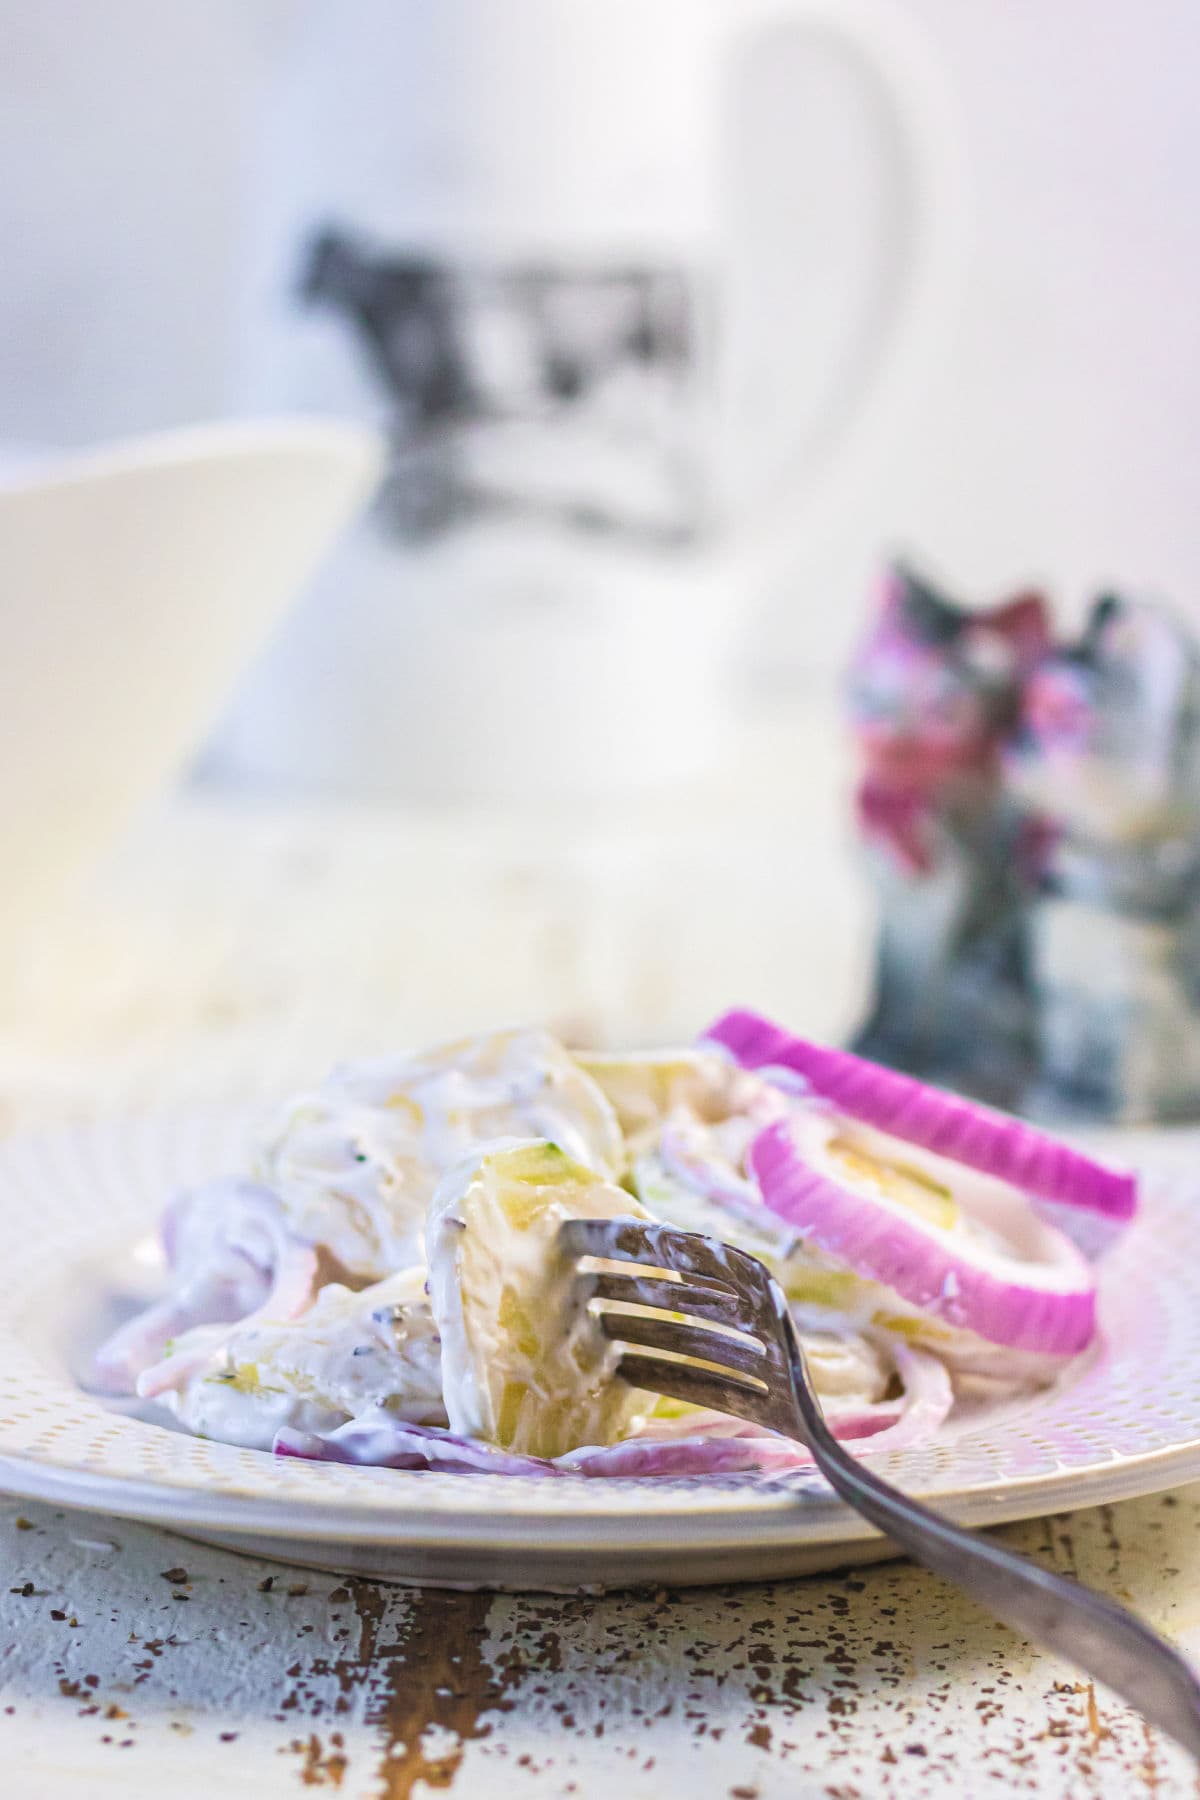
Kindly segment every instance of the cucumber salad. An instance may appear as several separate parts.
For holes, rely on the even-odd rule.
[[[619,1349],[573,1299],[572,1270],[556,1246],[567,1219],[650,1218],[736,1246],[765,1262],[787,1297],[830,1428],[869,1454],[926,1440],[961,1405],[1044,1387],[1095,1340],[1095,1270],[1062,1223],[1082,1211],[1121,1224],[1136,1210],[1135,1182],[1027,1125],[841,1051],[815,1045],[750,1012],[722,1016],[693,1047],[664,1053],[597,1054],[571,1051],[542,1028],[500,1031],[412,1056],[347,1065],[286,1106],[261,1133],[243,1170],[175,1196],[160,1222],[167,1277],[162,1298],[123,1325],[93,1357],[93,1385],[153,1402],[193,1433],[281,1455],[400,1468],[535,1475],[654,1476],[804,1468],[811,1460],[803,1446],[735,1418],[634,1389],[618,1374]]]

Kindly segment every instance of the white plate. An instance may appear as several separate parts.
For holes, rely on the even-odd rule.
[[[244,1114],[191,1112],[103,1122],[0,1144],[0,1223],[7,1265],[0,1293],[0,1485],[19,1495],[161,1523],[189,1535],[293,1562],[404,1581],[525,1588],[695,1583],[796,1574],[889,1554],[889,1548],[811,1476],[792,1486],[745,1477],[644,1480],[529,1479],[413,1473],[306,1464],[193,1438],[143,1417],[131,1417],[85,1393],[75,1377],[88,1351],[125,1308],[152,1291],[158,1275],[148,1248],[160,1205],[176,1185],[238,1166],[248,1121]],[[1053,1391],[953,1426],[929,1446],[878,1459],[879,1470],[969,1524],[986,1525],[1142,1494],[1200,1476],[1200,1176],[1200,1136],[1149,1134],[1123,1145],[1147,1175],[1143,1214],[1106,1260],[1100,1288],[1104,1343]]]

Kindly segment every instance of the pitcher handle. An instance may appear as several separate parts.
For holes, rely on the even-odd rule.
[[[839,47],[882,98],[899,156],[905,199],[905,217],[885,296],[862,335],[853,370],[820,433],[820,469],[806,468],[804,454],[783,461],[767,495],[732,506],[733,493],[727,489],[723,500],[741,523],[742,550],[765,569],[778,568],[780,555],[799,531],[826,526],[853,493],[857,476],[897,409],[897,401],[924,361],[928,346],[952,314],[966,263],[967,208],[963,132],[946,82],[923,31],[882,0],[740,0],[731,10],[728,50],[734,56],[765,31],[798,30],[805,38]],[[733,363],[717,368],[715,432],[720,433]]]

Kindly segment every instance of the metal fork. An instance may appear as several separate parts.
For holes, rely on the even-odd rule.
[[[1200,1682],[1184,1659],[1145,1624],[1111,1600],[951,1522],[891,1486],[847,1451],[826,1426],[805,1365],[803,1351],[783,1293],[761,1261],[730,1246],[664,1226],[630,1220],[575,1220],[560,1228],[559,1246],[570,1257],[636,1265],[628,1273],[610,1268],[580,1268],[576,1275],[576,1300],[591,1309],[608,1337],[623,1347],[618,1371],[635,1386],[746,1419],[806,1445],[826,1480],[849,1505],[914,1559],[961,1587],[1010,1627],[1049,1648],[1103,1683],[1200,1758]],[[674,1360],[676,1356],[702,1360],[714,1368]]]

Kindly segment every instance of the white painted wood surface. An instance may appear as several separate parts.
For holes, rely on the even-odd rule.
[[[0,1498],[0,1795],[21,1799],[271,1800],[323,1787],[347,1800],[452,1791],[461,1800],[603,1795],[638,1800],[685,1792],[699,1800],[872,1800],[872,1796],[1030,1794],[1076,1800],[1195,1796],[1198,1782],[1183,1753],[923,1572],[902,1563],[768,1587],[579,1598],[413,1593],[240,1559],[146,1527]],[[232,819],[211,808],[183,808],[148,829],[26,973],[26,1006],[10,1012],[0,1071],[4,1126],[126,1101],[270,1086],[343,1050],[544,1010],[573,1012],[585,1028],[645,1036],[690,1029],[725,1000],[770,998],[754,987],[780,967],[781,1009],[830,1029],[849,1002],[863,914],[831,813],[812,828],[827,853],[826,873],[806,883],[804,848],[781,837],[778,804],[738,814],[733,850],[721,850],[720,810],[679,815],[665,835],[649,819],[617,830],[599,822],[549,841],[486,824],[458,837],[433,821],[313,823],[292,815]],[[1200,1659],[1200,1487],[1010,1529],[1010,1542],[1124,1600]],[[774,899],[755,911],[764,872],[774,868]]]
[[[30,1800],[82,1795],[183,1800],[273,1800],[323,1786],[348,1800],[403,1797],[451,1787],[457,1800],[541,1800],[617,1793],[625,1800],[680,1794],[735,1800],[1032,1794],[1084,1800],[1177,1799],[1197,1792],[1188,1758],[1066,1667],[988,1621],[942,1582],[904,1563],[775,1586],[581,1598],[414,1593],[242,1559],[130,1523],[5,1502],[0,1517],[7,1581],[0,1599],[2,1792]],[[1126,1600],[1185,1647],[1200,1655],[1200,1489],[1010,1528],[1006,1535],[1017,1546]]]

